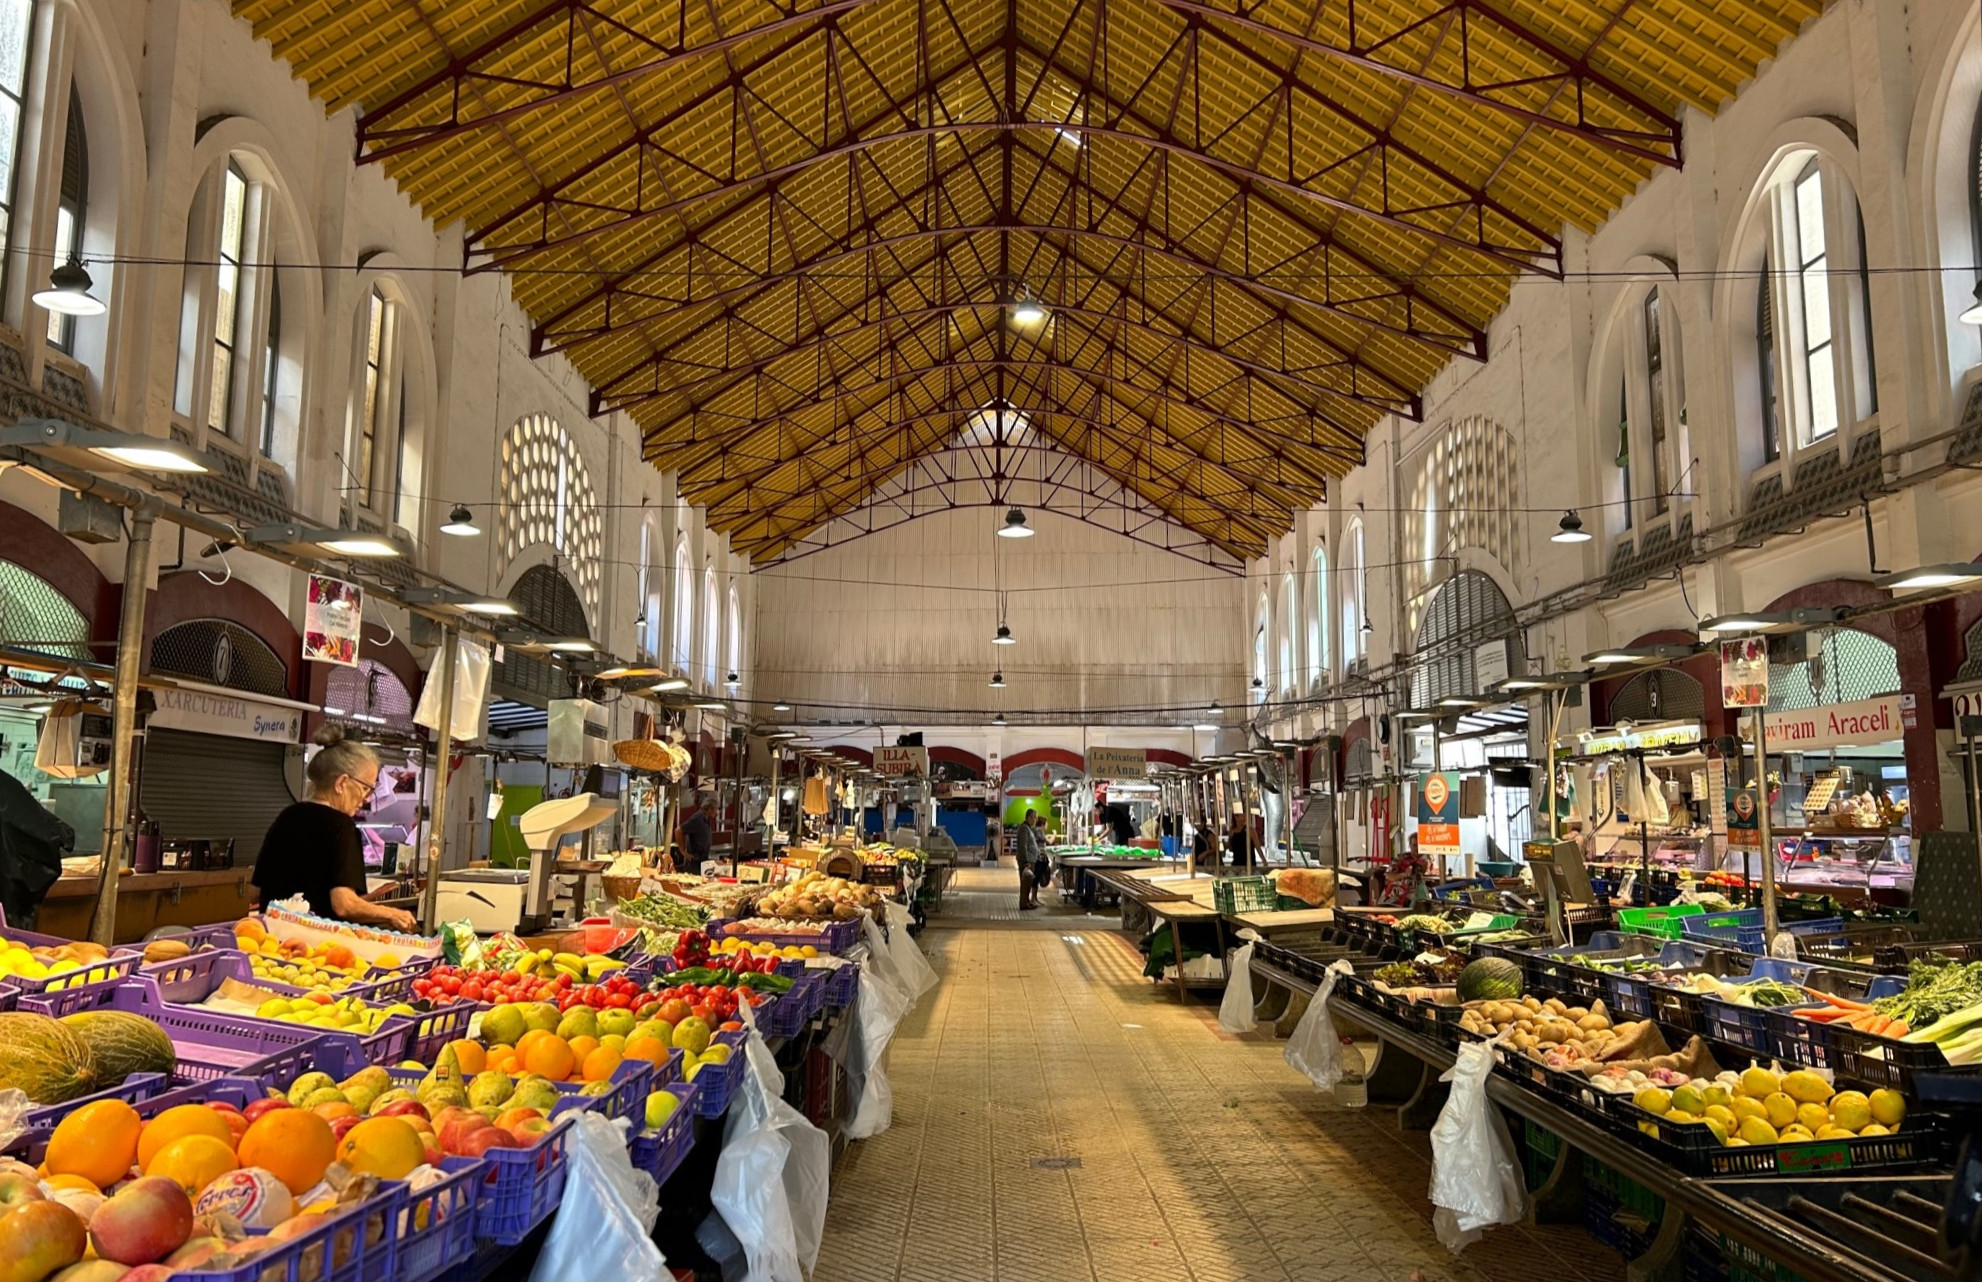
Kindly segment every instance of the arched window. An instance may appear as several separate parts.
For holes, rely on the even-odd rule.
[[[498,553],[505,566],[532,545],[548,545],[562,556],[587,608],[596,613],[599,602],[603,548],[602,520],[586,466],[575,444],[556,421],[545,415],[532,415],[518,421],[503,438],[500,460],[500,490],[503,500],[498,522]]]
[[[721,674],[718,670],[721,653],[721,616],[719,608],[717,578],[712,561],[705,566],[702,607],[704,626],[703,664],[705,684],[712,688],[717,685]]]
[[[726,626],[728,639],[727,672],[741,676],[743,667],[742,648],[742,627],[739,588],[732,582],[728,595]]]
[[[652,548],[653,534],[650,518],[643,517],[640,525],[639,542],[638,576],[635,588],[636,597],[640,604],[635,621],[636,645],[640,659],[652,659],[655,647],[651,644],[650,633],[654,625],[648,602],[652,569]]]
[[[1317,545],[1312,556],[1312,585],[1313,603],[1307,617],[1308,665],[1309,686],[1319,685],[1329,674],[1329,643],[1331,624],[1328,614],[1329,593],[1327,552],[1325,545]]]
[[[693,662],[693,583],[688,543],[685,536],[677,542],[672,588],[674,605],[672,663],[685,674]]]
[[[54,263],[59,265],[80,251],[87,220],[88,188],[88,146],[80,98],[72,85],[69,95],[54,242],[52,249]],[[49,345],[65,353],[73,354],[77,317],[59,312],[49,312],[46,335]]]
[[[1762,423],[1761,461],[1765,464],[1786,453],[1835,448],[1840,432],[1876,412],[1876,376],[1866,285],[1864,229],[1857,203],[1844,174],[1828,158],[1811,150],[1789,155],[1768,179],[1765,193],[1768,228],[1760,287],[1769,295],[1757,301],[1758,386]]]
[[[295,462],[297,358],[292,355],[285,373],[274,190],[257,158],[244,154],[227,157],[198,188],[189,221],[175,409],[208,430],[291,466]]]
[[[1281,617],[1277,628],[1279,665],[1277,687],[1283,691],[1293,691],[1298,683],[1294,653],[1296,618],[1296,578],[1290,569],[1283,575],[1283,587]]]
[[[1653,514],[1662,514],[1669,510],[1669,462],[1667,456],[1670,429],[1667,418],[1667,377],[1663,339],[1661,292],[1655,288],[1646,295],[1643,307],[1645,338],[1645,368],[1648,414],[1647,429],[1644,434],[1649,455],[1650,509]]]
[[[19,221],[14,215],[20,194],[12,177],[16,170],[25,118],[25,91],[33,43],[33,19],[36,7],[32,0],[5,0],[0,3],[0,285],[4,285],[13,259],[14,230]]]
[[[375,512],[390,511],[397,497],[399,476],[397,441],[401,402],[398,309],[376,285],[364,301],[359,330],[361,369],[358,395],[353,406],[355,448],[346,461],[352,468],[361,503]]]
[[[1344,536],[1340,610],[1342,649],[1345,664],[1362,658],[1366,653],[1366,641],[1362,626],[1368,611],[1365,583],[1366,568],[1364,527],[1360,519],[1350,521]]]

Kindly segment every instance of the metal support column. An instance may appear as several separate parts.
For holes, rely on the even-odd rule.
[[[1768,782],[1765,708],[1756,706],[1752,711],[1757,763],[1758,824],[1759,830],[1764,940],[1765,944],[1772,947],[1778,928],[1778,914],[1775,861],[1776,853],[1773,846],[1771,804]]]
[[[133,510],[123,580],[113,703],[113,744],[110,785],[106,805],[96,904],[90,938],[107,948],[115,944],[118,877],[130,846],[129,832],[132,810],[138,693],[155,517],[146,509]]]

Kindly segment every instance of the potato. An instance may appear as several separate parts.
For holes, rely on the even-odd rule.
[[[1573,1020],[1579,1020],[1587,1016],[1591,1013],[1588,1008],[1580,1006],[1567,1008],[1563,1013],[1569,1018]]]
[[[1606,1031],[1610,1029],[1611,1025],[1610,1021],[1602,1015],[1592,1014],[1586,1014],[1577,1021],[1578,1028],[1585,1031]]]

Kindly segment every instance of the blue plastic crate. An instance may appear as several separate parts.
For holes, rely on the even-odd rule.
[[[702,1089],[697,1092],[694,1102],[698,1116],[713,1118],[725,1115],[745,1068],[743,1045],[746,1032],[726,1032],[717,1034],[715,1039],[731,1046],[732,1054],[728,1064],[703,1066],[692,1081]]]
[[[477,1214],[485,1163],[476,1159],[444,1158],[445,1179],[416,1192],[409,1190],[397,1224],[396,1282],[428,1282],[473,1256],[476,1248]]]
[[[1704,913],[1680,919],[1682,936],[1688,939],[1733,944],[1743,951],[1758,954],[1766,951],[1761,909],[1743,909],[1724,912]]]
[[[639,1060],[626,1060],[616,1069],[606,1092],[590,1095],[582,1094],[584,1083],[554,1082],[560,1096],[551,1113],[553,1120],[570,1113],[592,1111],[611,1119],[627,1116],[637,1117],[654,1080],[655,1065]],[[426,1070],[393,1068],[386,1070],[394,1086],[410,1091],[415,1090],[426,1075]],[[678,1074],[679,1052],[675,1052],[670,1058]]]
[[[386,1184],[376,1196],[353,1206],[324,1225],[300,1235],[231,1269],[177,1270],[172,1278],[204,1282],[392,1282],[399,1277],[396,1226],[406,1204],[406,1185],[397,1181]]]
[[[860,967],[858,963],[848,962],[836,968],[819,968],[827,976],[821,992],[827,1009],[839,1010],[851,1005],[858,993]]]
[[[50,1129],[64,1117],[87,1104],[110,1099],[117,1099],[135,1106],[170,1089],[172,1083],[166,1075],[158,1073],[134,1073],[118,1085],[68,1102],[31,1109],[21,1119],[26,1133],[45,1128]]]
[[[489,1150],[480,1161],[485,1171],[479,1179],[476,1237],[504,1246],[518,1245],[558,1207],[568,1174],[567,1146],[573,1118],[559,1120],[539,1142],[527,1148]],[[467,1159],[443,1158],[443,1170],[457,1170]]]
[[[660,1129],[636,1129],[630,1142],[630,1157],[633,1165],[653,1176],[657,1183],[664,1184],[694,1146],[695,1098],[700,1092],[700,1073],[696,1082],[674,1082],[657,1087],[675,1095],[682,1102],[673,1115]]]
[[[31,1163],[37,1165],[44,1159],[46,1146],[56,1126],[70,1114],[96,1100],[121,1097],[131,1104],[142,1118],[149,1119],[171,1108],[186,1104],[203,1104],[218,1101],[243,1109],[266,1094],[260,1081],[244,1078],[219,1078],[168,1090],[148,1089],[152,1083],[143,1083],[131,1094],[119,1095],[125,1088],[35,1110],[29,1114],[30,1126],[10,1147],[10,1151],[24,1154]],[[159,1074],[142,1075],[160,1082]]]

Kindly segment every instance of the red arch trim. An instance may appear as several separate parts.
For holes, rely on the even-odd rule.
[[[87,636],[93,640],[115,640],[121,591],[105,577],[75,543],[25,509],[0,500],[0,528],[8,532],[0,556],[45,580],[81,614],[88,627]],[[114,659],[113,652],[98,650],[91,657],[108,661]]]
[[[1147,750],[1147,758],[1151,763],[1183,767],[1187,767],[1193,764],[1194,759],[1187,754],[1168,749],[1153,748]]]
[[[937,763],[943,763],[961,766],[973,772],[978,779],[982,779],[985,773],[986,765],[984,758],[959,747],[949,746],[932,746],[929,750],[932,766]]]
[[[145,653],[147,663],[151,645],[160,634],[178,624],[198,619],[224,619],[241,625],[268,644],[285,665],[289,675],[288,691],[293,698],[300,688],[307,689],[307,675],[301,671],[300,637],[287,614],[263,593],[241,580],[231,579],[216,585],[195,572],[181,572],[162,577],[147,610]]]
[[[1003,769],[1007,777],[1025,766],[1040,763],[1057,764],[1077,772],[1085,772],[1085,762],[1081,755],[1065,749],[1044,747],[1025,750],[1004,759]]]

